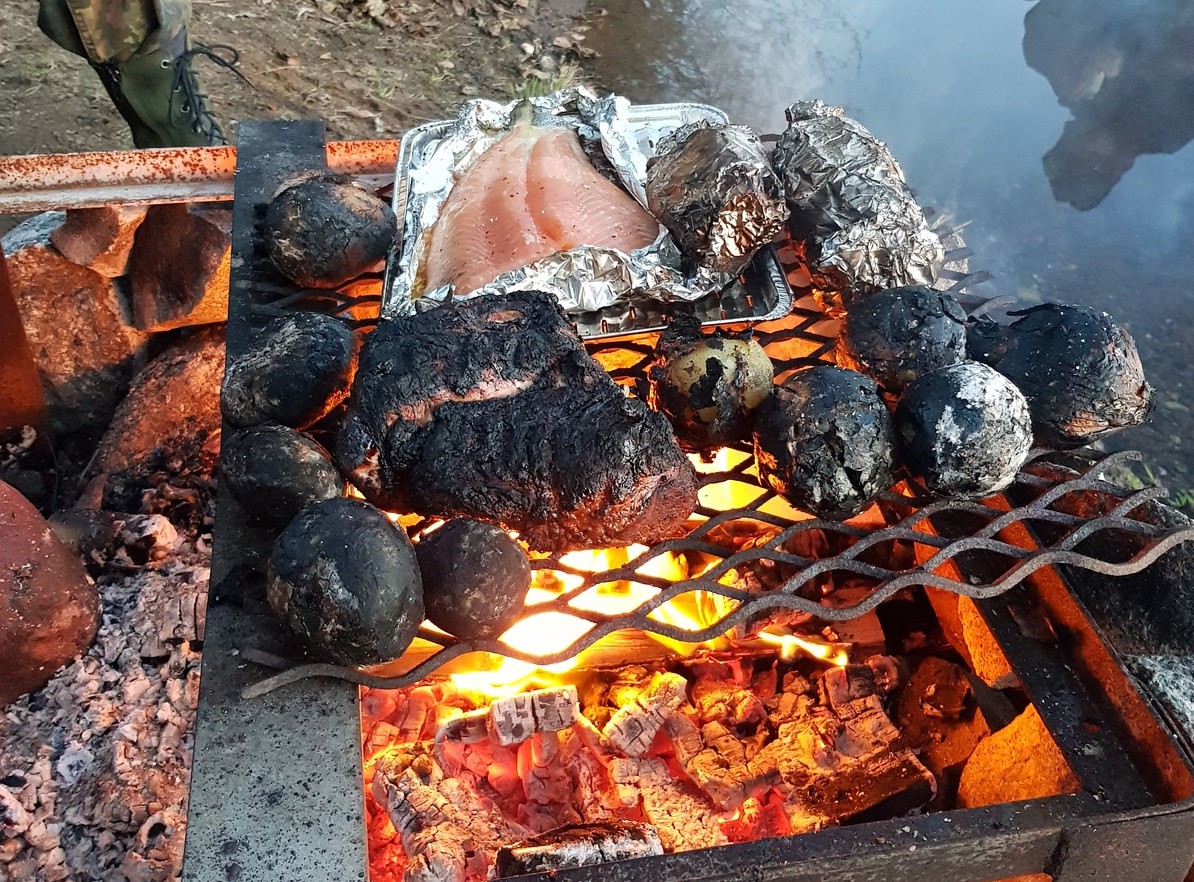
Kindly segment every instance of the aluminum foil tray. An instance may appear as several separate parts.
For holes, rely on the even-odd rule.
[[[772,246],[760,250],[745,274],[727,289],[694,302],[669,304],[647,299],[572,316],[581,338],[596,339],[656,331],[665,326],[672,312],[678,310],[693,311],[706,326],[769,321],[786,315],[793,304],[792,292]],[[383,319],[397,314],[394,286],[398,262],[411,218],[407,206],[411,183],[409,173],[431,154],[453,124],[450,119],[426,123],[407,132],[401,140],[396,169],[392,203],[397,220],[395,247],[387,262],[381,309]],[[654,148],[653,138],[658,138],[683,125],[702,120],[720,124],[728,121],[727,115],[718,108],[698,103],[632,104],[629,119],[643,132],[641,146],[648,152]]]

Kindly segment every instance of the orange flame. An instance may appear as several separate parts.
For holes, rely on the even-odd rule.
[[[797,657],[799,652],[834,666],[844,667],[849,664],[848,647],[842,644],[818,641],[788,633],[778,633],[763,631],[757,635],[762,641],[779,648],[779,655],[782,660],[790,661]]]

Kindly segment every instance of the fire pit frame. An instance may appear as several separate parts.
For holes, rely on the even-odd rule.
[[[559,872],[557,882],[642,882],[659,879],[872,882],[976,882],[1042,872],[1059,882],[1132,878],[1141,882],[1180,882],[1194,861],[1194,768],[1190,746],[1168,728],[1099,635],[1081,605],[1053,567],[1044,567],[1003,596],[976,603],[1085,790],[1079,794],[862,824],[810,834]],[[367,878],[357,687],[341,681],[305,680],[247,702],[240,693],[262,675],[239,654],[250,645],[270,651],[283,645],[276,628],[260,602],[260,579],[252,575],[268,542],[222,497],[217,525],[183,879],[192,882],[262,879],[327,882]],[[288,172],[326,161],[320,123],[246,123],[241,126],[236,188],[228,348],[230,358],[244,351],[274,297],[255,287],[252,243],[255,208]],[[1061,631],[1056,642],[1043,642],[1021,631],[1016,612],[1026,604],[1043,608]],[[969,554],[966,575],[984,579],[981,560]]]

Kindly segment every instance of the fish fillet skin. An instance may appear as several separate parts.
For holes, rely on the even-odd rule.
[[[551,255],[583,245],[609,246],[626,252],[651,244],[658,234],[658,222],[629,195],[599,174],[585,155],[574,131],[566,127],[542,128],[521,120],[509,133],[486,150],[458,179],[429,234],[426,277],[427,291],[451,282],[458,294],[473,292],[499,275]]]

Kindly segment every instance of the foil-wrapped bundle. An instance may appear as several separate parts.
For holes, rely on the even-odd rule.
[[[845,116],[843,110],[818,100],[797,102],[787,109],[788,128],[780,135],[772,156],[772,165],[782,180],[791,214],[792,235],[805,241],[809,269],[824,309],[839,317],[852,302],[872,291],[910,285],[934,285],[944,261],[944,249],[908,188],[901,169],[889,149],[858,122]]]
[[[407,171],[409,189],[403,210],[402,245],[382,313],[387,318],[441,305],[446,301],[535,289],[553,294],[568,313],[585,313],[644,300],[665,303],[694,301],[733,284],[735,276],[704,268],[685,269],[680,250],[662,227],[653,243],[626,252],[612,247],[580,245],[508,271],[472,291],[456,291],[452,285],[427,286],[426,277],[430,236],[443,208],[465,171],[514,127],[520,102],[499,103],[478,99],[465,103],[454,121],[442,124],[434,137],[414,155]],[[600,172],[616,174],[617,183],[645,208],[646,169],[652,146],[677,126],[673,121],[634,125],[630,101],[618,95],[597,95],[583,86],[527,100],[538,123],[571,127]],[[724,114],[701,105],[686,105],[696,116]]]
[[[781,231],[788,216],[781,180],[771,167],[758,136],[748,128],[700,121],[676,130],[661,141],[647,167],[647,206],[669,231],[690,265],[715,272],[736,275],[744,270],[754,255]]]

